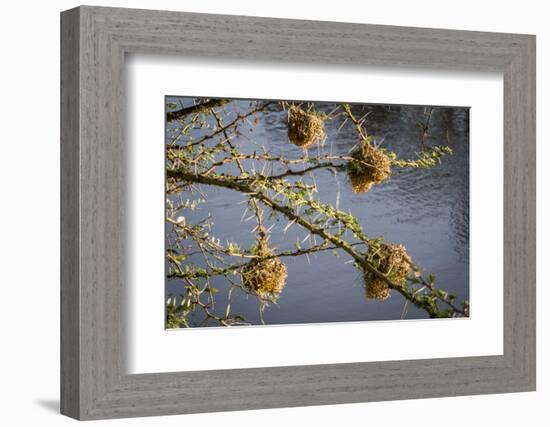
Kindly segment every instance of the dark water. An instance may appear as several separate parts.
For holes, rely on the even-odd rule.
[[[445,157],[441,164],[429,169],[392,169],[391,179],[373,188],[366,194],[353,194],[344,174],[335,175],[325,170],[316,173],[315,178],[320,191],[317,196],[325,202],[336,204],[344,211],[350,210],[358,219],[369,237],[383,236],[386,242],[403,244],[415,263],[423,268],[425,273],[435,272],[438,287],[457,295],[458,302],[469,298],[469,114],[468,108],[435,107],[430,118],[430,129],[425,143],[429,145],[449,145],[453,150],[453,155]],[[400,319],[405,301],[396,291],[386,301],[366,300],[359,271],[353,267],[347,255],[336,257],[330,252],[325,252],[303,257],[286,257],[288,276],[286,286],[276,305],[271,305],[264,311],[263,318],[266,324],[276,324]],[[369,112],[366,129],[384,147],[395,152],[402,158],[414,158],[421,147],[421,123],[426,121],[427,108],[420,106],[354,105],[353,110],[357,117]],[[209,200],[195,211],[185,211],[187,223],[199,221],[211,214],[214,221],[214,234],[222,241],[235,241],[245,248],[255,240],[250,232],[255,223],[241,221],[246,204],[237,204],[244,198],[234,191],[202,186]],[[262,116],[253,131],[234,140],[244,152],[257,149],[256,144],[268,145],[271,154],[299,157],[303,151],[288,143],[286,113],[277,108]],[[356,132],[348,123],[339,130],[342,118],[326,122],[327,139],[323,148],[325,153],[347,154],[357,142]],[[282,232],[287,223],[283,221],[272,229],[270,244],[281,250],[292,249],[296,241],[302,241],[306,234],[297,224]],[[242,315],[252,324],[260,324],[259,306],[256,298],[237,291],[231,296],[231,312]],[[226,306],[226,278],[215,277],[212,284],[222,291],[216,295],[220,315]],[[427,313],[409,305],[405,318],[427,318]],[[243,112],[248,111],[249,101],[232,101],[230,108]],[[167,294],[176,294],[182,290],[176,281],[167,281]],[[314,109],[329,112],[335,105],[318,103]],[[167,102],[190,103],[191,98],[170,98]]]

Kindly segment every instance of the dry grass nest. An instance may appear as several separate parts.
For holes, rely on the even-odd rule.
[[[380,149],[374,146],[369,141],[365,140],[360,143],[360,146],[351,153],[353,160],[348,163],[348,176],[350,180],[352,188],[355,193],[364,193],[370,190],[373,185],[378,184],[388,179],[391,174],[391,162],[389,157]]]
[[[294,145],[306,149],[315,143],[324,139],[325,137],[324,122],[322,118],[315,114],[306,112],[298,106],[291,105],[288,110],[288,135],[289,139]]]
[[[373,261],[378,264],[377,270],[387,275],[390,280],[395,283],[400,285],[404,285],[408,277],[412,271],[412,261],[403,245],[393,244],[382,244],[379,248],[375,249],[371,255]],[[376,277],[370,272],[366,272],[364,276],[366,291],[366,298],[373,299],[384,300],[390,297],[390,288],[384,280]]]
[[[265,239],[259,240],[258,257],[249,262],[242,270],[241,274],[243,286],[263,300],[274,300],[279,296],[285,286],[287,275],[287,266],[277,257],[271,257],[271,252],[268,247]]]

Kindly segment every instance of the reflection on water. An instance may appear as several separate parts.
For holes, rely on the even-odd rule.
[[[319,198],[355,215],[370,237],[383,236],[386,242],[403,244],[416,264],[422,266],[425,272],[435,272],[439,287],[456,295],[458,300],[469,299],[469,112],[467,108],[434,107],[429,120],[429,131],[423,142],[422,131],[429,109],[421,106],[353,105],[353,111],[360,117],[367,113],[367,130],[384,147],[397,153],[400,158],[413,158],[422,145],[449,145],[454,155],[445,157],[441,164],[429,169],[393,169],[391,179],[363,194],[353,194],[344,174],[335,174],[326,169],[316,172],[315,179],[320,190]],[[288,276],[286,286],[277,303],[268,307],[262,315],[266,324],[275,324],[396,319],[401,317],[405,301],[396,291],[385,301],[365,300],[360,272],[349,263],[349,256],[336,257],[330,252],[322,252],[304,257],[285,257]],[[208,200],[196,210],[185,213],[188,223],[198,222],[211,215],[216,235],[222,242],[237,241],[244,247],[254,242],[255,235],[250,233],[254,223],[243,221],[244,197],[233,190],[202,186]],[[275,106],[256,123],[252,133],[243,132],[233,141],[245,152],[253,152],[261,145],[268,146],[271,155],[302,156],[302,150],[288,143],[286,112]],[[323,150],[327,153],[348,155],[357,142],[357,135],[351,126],[342,126],[343,118],[325,122],[327,137]],[[302,241],[307,234],[298,226],[291,226],[285,231],[286,222],[273,227],[269,244],[280,250],[293,249],[295,241]],[[240,314],[253,324],[261,323],[257,299],[236,289],[231,296],[231,311]],[[225,309],[227,300],[227,279],[222,276],[211,278],[213,285],[221,290],[216,296],[218,310]],[[406,318],[426,318],[428,313],[410,306]],[[167,294],[178,294],[181,290],[177,281],[167,280]],[[236,114],[249,108],[249,101],[234,101],[232,107]],[[316,110],[330,112],[335,104],[316,103]],[[189,98],[172,98],[167,102],[182,103],[189,102]],[[198,255],[193,261],[201,262]]]

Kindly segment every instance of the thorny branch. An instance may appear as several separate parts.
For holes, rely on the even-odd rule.
[[[247,323],[241,316],[232,314],[228,303],[224,315],[216,314],[214,296],[219,290],[212,287],[210,278],[223,275],[228,281],[228,300],[235,289],[257,296],[263,311],[268,301],[275,302],[286,277],[286,267],[278,260],[282,257],[299,257],[322,251],[341,251],[350,257],[354,265],[367,277],[383,282],[384,286],[401,294],[405,300],[426,311],[430,317],[469,316],[468,301],[457,306],[454,296],[436,287],[434,276],[422,277],[420,268],[407,260],[406,277],[397,276],[392,268],[383,267],[383,260],[375,255],[386,245],[381,238],[368,238],[354,215],[318,201],[313,195],[318,191],[315,176],[318,171],[328,170],[335,174],[348,172],[352,165],[356,170],[369,171],[372,177],[378,173],[376,158],[382,158],[388,171],[393,166],[404,168],[429,168],[439,163],[444,156],[452,153],[449,147],[424,147],[416,159],[400,159],[392,152],[378,148],[365,130],[368,113],[357,119],[350,105],[342,104],[328,114],[311,112],[311,106],[301,114],[310,122],[315,138],[325,137],[324,131],[318,131],[319,123],[328,120],[343,119],[342,127],[348,121],[356,132],[361,150],[348,155],[325,154],[321,147],[314,156],[307,151],[312,142],[303,143],[305,136],[300,134],[300,145],[306,147],[303,156],[289,157],[271,154],[266,147],[260,146],[253,152],[243,152],[233,140],[242,134],[241,127],[247,125],[253,130],[254,125],[269,108],[295,108],[286,103],[268,102],[251,104],[246,114],[226,112],[228,102],[224,100],[207,100],[166,115],[169,121],[179,120],[179,128],[167,145],[167,189],[170,194],[198,194],[197,198],[175,205],[168,200],[167,221],[173,228],[175,241],[167,251],[167,260],[172,267],[168,273],[168,279],[182,281],[184,290],[179,299],[172,295],[167,301],[167,327],[189,326],[189,315],[200,309],[204,315],[203,326],[212,322],[227,326]],[[211,186],[229,189],[243,195],[256,221],[257,245],[247,249],[234,242],[223,244],[212,233],[211,219],[197,224],[187,224],[185,216],[175,217],[186,209],[196,209],[206,198],[200,186]],[[287,228],[295,224],[307,232],[310,245],[306,247],[297,246],[296,250],[277,251],[270,248],[268,243],[271,227],[266,229],[264,218],[265,210],[288,220]],[[274,278],[269,292],[259,292],[259,276],[247,281],[244,273],[260,266],[264,267],[262,279],[265,283],[267,267],[278,268],[284,276]],[[192,261],[194,254],[200,254],[206,269]],[[382,183],[387,174],[380,179],[372,178],[372,185]],[[375,157],[364,156],[374,150]],[[314,243],[317,237],[322,243]],[[431,109],[426,124],[432,114]]]

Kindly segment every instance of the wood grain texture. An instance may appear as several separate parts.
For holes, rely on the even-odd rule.
[[[535,390],[535,36],[353,24],[91,7],[82,7],[62,13],[62,306],[62,413],[77,419],[93,419],[281,407]],[[124,55],[128,53],[170,54],[240,60],[289,61],[299,66],[342,66],[385,65],[408,67],[500,71],[504,76],[504,167],[504,355],[497,356],[190,372],[129,375],[125,368],[126,335],[124,302],[128,276],[125,252],[132,239],[125,227],[128,149],[124,135],[125,110]]]
[[[61,109],[60,113],[61,121],[60,135],[61,139],[60,162],[62,166],[61,183],[61,246],[61,337],[60,341],[61,369],[61,412],[73,417],[78,417],[80,413],[80,386],[79,377],[80,373],[79,340],[80,336],[79,325],[80,314],[79,274],[79,165],[79,96],[80,92],[79,71],[80,67],[79,58],[79,10],[66,11],[61,23]]]

